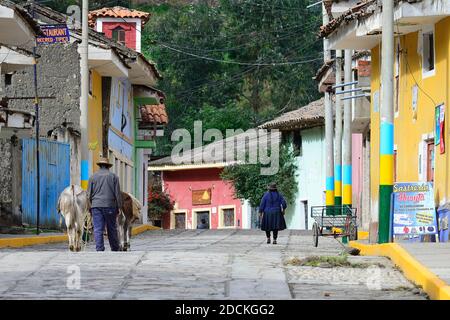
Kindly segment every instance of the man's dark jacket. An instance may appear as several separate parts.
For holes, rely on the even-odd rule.
[[[122,198],[120,188],[119,177],[105,168],[102,168],[94,174],[89,180],[87,193],[89,199],[91,203],[92,208],[122,208]]]

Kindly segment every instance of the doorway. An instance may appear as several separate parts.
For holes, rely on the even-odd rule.
[[[186,229],[186,213],[175,213],[175,229]]]
[[[304,209],[305,228],[305,230],[308,230],[309,227],[308,222],[309,224],[308,217],[308,202],[309,201],[306,200],[302,201],[302,202]]]
[[[205,225],[206,226],[205,229],[210,229],[209,212],[210,211],[199,211],[196,213],[197,221],[197,226]]]

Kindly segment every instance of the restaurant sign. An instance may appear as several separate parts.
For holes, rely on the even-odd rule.
[[[38,44],[45,44],[64,43],[68,43],[70,40],[70,34],[67,25],[63,24],[59,24],[57,25],[44,25],[40,26],[41,29],[44,35],[45,36],[41,36],[37,37],[37,40]]]
[[[392,222],[392,235],[420,235],[435,234],[438,232],[436,214],[434,202],[433,182],[420,182],[418,183],[395,183],[393,187]]]

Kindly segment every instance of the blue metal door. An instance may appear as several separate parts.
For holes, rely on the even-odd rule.
[[[70,183],[70,145],[63,143],[41,139],[40,142],[40,225],[44,228],[59,228],[59,216],[56,210],[57,201],[60,194]],[[36,185],[37,181],[36,176],[36,143],[34,139],[23,139],[22,170],[22,222],[31,225],[36,225]]]

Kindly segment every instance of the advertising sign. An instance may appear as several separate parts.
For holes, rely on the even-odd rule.
[[[417,183],[395,183],[393,187],[393,235],[422,235],[437,234],[438,232],[436,215],[434,201],[434,194],[432,182],[419,182]]]
[[[193,190],[192,193],[192,204],[195,205],[202,205],[211,204],[211,189],[206,189],[202,190]]]
[[[440,152],[441,154],[445,153],[445,129],[444,131],[445,125],[445,104],[444,106],[443,104],[439,106],[440,111],[439,114],[439,119],[440,139]]]
[[[44,25],[40,26],[41,29],[45,36],[43,36],[37,37],[37,40],[38,44],[45,44],[64,43],[68,43],[70,40],[70,34],[67,25],[63,24],[58,24],[60,25]]]

